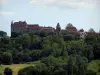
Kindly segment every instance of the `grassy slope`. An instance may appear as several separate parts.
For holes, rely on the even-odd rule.
[[[13,75],[17,75],[19,70],[28,66],[34,66],[39,63],[41,62],[39,61],[35,61],[37,62],[31,62],[24,64],[18,64],[6,65],[1,65],[0,68],[0,73],[4,74],[3,73],[5,68],[8,67],[12,69],[13,71]]]
[[[16,64],[8,65],[4,65],[0,66],[0,73],[4,73],[3,72],[6,67],[10,67],[13,71],[13,75],[17,75],[19,70],[19,69],[24,68],[28,66],[36,66],[34,65],[40,63],[40,61],[35,61],[37,62],[30,62],[26,64]],[[90,63],[89,64],[87,68],[89,70],[91,70],[97,73],[97,75],[100,75],[99,68],[100,70],[100,60],[95,60]]]
[[[14,64],[10,65],[4,65],[0,66],[0,73],[4,74],[3,73],[3,72],[6,67],[10,67],[13,71],[13,75],[17,75],[17,74],[19,70],[19,69],[29,66],[31,66],[33,64]],[[35,65],[33,65],[33,66],[34,66]]]
[[[100,60],[96,60],[92,61],[90,64],[89,62],[88,69],[89,70],[91,70],[97,73],[97,75],[100,75],[100,71],[99,73],[100,67]]]

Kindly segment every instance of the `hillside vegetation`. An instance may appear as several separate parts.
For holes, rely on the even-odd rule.
[[[10,37],[5,36],[1,35],[0,36],[2,36],[0,39],[0,69],[3,73],[3,69],[5,71],[6,75],[9,75],[9,71],[11,75],[12,75],[12,70],[14,71],[13,74],[24,75],[63,75],[99,75],[100,70],[99,66],[100,60],[96,60],[99,59],[100,59],[100,36],[90,35],[85,36],[85,38],[80,38],[80,36],[79,35],[71,34],[65,34],[61,33],[61,28],[56,28],[57,32],[56,33],[48,32],[43,31],[34,33],[28,32],[18,33],[14,32],[14,34]],[[92,30],[93,31],[89,31],[89,33],[93,34],[96,32]],[[39,61],[39,63],[38,64],[34,64],[34,61]],[[5,34],[5,32],[0,32],[0,34]],[[6,69],[5,69],[6,67],[10,67]],[[4,65],[1,65],[2,64]]]

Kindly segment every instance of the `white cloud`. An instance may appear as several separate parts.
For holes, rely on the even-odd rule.
[[[45,7],[52,6],[59,7],[63,7],[68,8],[66,7],[71,8],[94,8],[99,6],[100,4],[100,0],[31,0],[29,3],[35,6],[41,6],[39,7],[47,6]]]
[[[15,12],[5,12],[1,11],[0,14],[0,16],[11,16],[15,14]]]
[[[0,4],[7,4],[8,2],[8,0],[0,0]]]

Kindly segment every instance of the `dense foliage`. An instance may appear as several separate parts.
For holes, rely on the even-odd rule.
[[[100,59],[100,36],[90,36],[90,35],[85,37],[85,39],[81,39],[80,36],[75,36],[67,34],[66,35],[59,33],[49,33],[45,32],[29,33],[22,33],[24,34],[19,33],[15,33],[10,37],[4,36],[2,35],[7,33],[0,32],[0,36],[3,36],[3,37],[0,38],[0,64],[4,64],[21,63],[32,62],[37,60],[41,60],[41,64],[35,67],[28,67],[22,70],[20,70],[18,74],[21,75],[49,75],[74,75],[93,75],[94,72],[88,71],[86,67],[87,67],[88,62],[95,59]]]

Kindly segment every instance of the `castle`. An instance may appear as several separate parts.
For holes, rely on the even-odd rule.
[[[27,22],[26,21],[22,22],[22,21],[12,23],[14,22],[12,20],[11,25],[11,32],[18,32],[16,33],[23,32],[32,32],[43,31],[54,32],[54,28],[52,27],[47,27],[39,26],[39,24],[27,24]]]
[[[12,21],[11,24],[11,32],[21,33],[22,32],[38,32],[42,31],[51,32],[56,32],[56,29],[52,27],[47,27],[39,26],[39,24],[27,24],[27,22],[25,21],[21,22],[23,21],[15,22]],[[77,28],[73,26],[73,25],[69,23],[66,28],[65,30],[60,29],[62,30],[60,32],[64,34],[71,34],[76,36],[80,36],[81,38],[85,38],[85,36],[90,35],[100,35],[100,33],[93,33],[85,32],[83,29],[77,30]],[[56,28],[58,27],[59,29],[60,25],[58,22]]]

